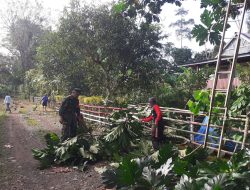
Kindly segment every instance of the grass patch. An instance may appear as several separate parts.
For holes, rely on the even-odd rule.
[[[32,105],[32,110],[35,111],[38,109],[38,105]]]
[[[7,117],[6,113],[4,111],[0,110],[0,135],[1,133],[0,140],[0,146],[3,147],[1,146],[5,143],[4,142],[3,136],[5,135],[4,132],[4,123]],[[1,179],[3,175],[4,177],[4,170],[2,165],[0,165],[0,177]],[[5,154],[3,149],[1,148],[0,147],[0,158]]]
[[[27,118],[27,124],[30,126],[38,126],[39,125],[38,121],[32,118]]]
[[[25,108],[20,108],[19,111],[20,114],[27,114],[28,112],[29,111]]]
[[[0,126],[2,126],[4,122],[7,117],[6,113],[2,111],[0,111]]]

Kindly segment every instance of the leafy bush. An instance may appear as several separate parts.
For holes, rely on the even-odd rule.
[[[103,98],[100,96],[92,96],[90,97],[85,97],[81,100],[83,100],[83,103],[88,104],[98,105],[102,105],[103,103]]]
[[[235,101],[233,101],[232,106],[231,106],[229,114],[234,116],[244,114],[250,109],[250,85],[244,84],[242,84],[236,89],[233,95],[233,96],[235,99]]]
[[[169,107],[174,106],[172,107],[184,108],[186,105],[189,99],[191,98],[194,91],[199,89],[203,89],[207,86],[206,82],[209,78],[209,76],[211,73],[211,69],[207,68],[205,68],[199,71],[198,72],[190,68],[182,68],[183,73],[173,74],[167,75],[165,79],[163,84],[158,85],[156,91],[155,88],[153,93],[158,97],[158,100],[160,105]]]
[[[79,98],[78,98],[80,103],[84,103],[84,99],[87,97],[83,96],[79,96]]]
[[[62,102],[65,97],[60,95],[56,95],[58,96],[55,96],[55,101],[59,103]]]
[[[38,160],[39,160],[41,164],[41,168],[46,168],[51,166],[55,164],[80,165],[80,166],[85,165],[86,161],[94,161],[97,159],[99,150],[98,144],[91,144],[89,140],[88,140],[83,136],[79,135],[73,138],[67,140],[61,143],[57,135],[53,133],[50,133],[45,135],[47,146],[46,148],[40,150],[38,149],[32,149],[33,157]]]
[[[193,100],[189,100],[187,104],[189,108],[190,111],[196,115],[197,115],[202,111],[207,113],[209,111],[210,103],[210,91],[206,90],[195,90],[193,96],[194,102]],[[222,107],[224,104],[225,99],[225,95],[223,94],[217,93],[215,96],[214,102],[214,106],[217,107]],[[219,111],[219,110],[215,108],[213,109],[214,113],[220,112]]]
[[[249,189],[250,185],[250,173],[249,169],[250,159],[250,150],[243,150],[238,153],[232,156],[231,160],[227,162],[221,159],[218,159],[212,162],[205,161],[198,164],[198,172],[196,177],[192,178],[187,175],[183,175],[178,183],[174,188],[178,190],[203,189]]]
[[[155,159],[151,156],[136,159],[132,159],[132,160],[128,157],[123,158],[119,164],[118,168],[114,168],[106,170],[102,175],[103,182],[107,188],[126,189],[134,189],[149,190],[154,189],[161,190],[165,189],[165,185],[168,184],[170,187],[173,176],[173,173],[171,172],[173,165],[172,161],[172,157],[176,156],[177,152],[172,145],[166,145],[161,148],[157,155]]]
[[[78,98],[80,103],[89,104],[97,105],[101,105],[103,104],[103,100],[102,97],[98,96],[93,96],[89,97],[83,96],[79,96],[79,98]],[[56,102],[62,102],[65,97],[66,96],[58,96],[60,95],[56,96],[55,97]]]
[[[240,80],[243,84],[250,85],[250,63],[248,62],[245,66],[239,65],[241,64],[237,65],[237,73],[240,79]]]
[[[198,149],[197,151],[189,153],[186,157],[182,158],[178,157],[174,147],[170,145],[168,145],[161,148],[155,160],[151,154],[151,156],[135,159],[124,158],[117,168],[107,169],[102,175],[103,182],[107,188],[143,190],[149,190],[156,189],[154,190],[172,189],[180,190],[221,189],[248,189],[250,186],[250,174],[249,170],[250,158],[250,150],[243,150],[236,154],[227,162],[221,159],[217,159],[211,162],[204,159],[208,158],[206,152],[204,155],[204,149]]]
[[[110,119],[112,126],[106,135],[97,137],[97,139],[93,139],[92,134],[84,135],[90,132],[88,128],[85,126],[80,127],[78,131],[80,132],[78,136],[67,140],[63,142],[59,142],[59,139],[56,134],[51,133],[46,135],[45,138],[47,143],[47,147],[41,150],[37,149],[32,150],[34,158],[40,161],[42,168],[49,167],[54,164],[66,164],[81,165],[88,161],[94,161],[98,159],[101,154],[102,159],[118,159],[123,154],[133,150],[137,147],[141,139],[142,135],[142,126],[140,122],[130,114],[131,110],[122,111],[114,112]]]
[[[208,112],[210,102],[209,93],[210,95],[209,91],[203,90],[197,90],[196,92],[195,90],[193,97],[194,97],[194,101],[190,100],[189,100],[187,104],[189,108],[189,110],[193,113],[195,114],[193,115],[197,115],[201,112],[199,111],[203,111]]]
[[[106,150],[106,153],[111,156],[115,153],[127,153],[131,151],[137,146],[141,139],[143,134],[143,129],[142,125],[138,120],[138,119],[134,117],[130,110],[121,110],[123,111],[118,111],[113,113],[110,118],[110,122],[112,123],[111,128],[106,135],[105,134],[102,141],[103,145],[103,149]]]
[[[126,97],[116,97],[113,103],[112,102],[112,106],[121,107],[127,107],[128,105],[129,99]]]
[[[237,87],[233,93],[230,106],[229,115],[234,116],[245,114],[247,113],[247,112],[250,108],[250,85],[245,84],[241,84],[238,88]],[[189,108],[189,109],[194,115],[198,115],[200,111],[208,112],[208,111],[210,104],[210,92],[206,90],[196,90],[198,91],[194,91],[193,98],[195,100],[189,100],[187,104]],[[215,107],[221,107],[224,105],[225,99],[225,95],[223,94],[216,94],[214,102]],[[216,108],[212,111],[214,111],[214,113],[218,113],[220,111]]]
[[[34,158],[40,161],[41,167],[41,168],[45,168],[49,167],[54,164],[56,155],[55,152],[56,149],[58,148],[60,141],[59,137],[54,133],[49,133],[44,136],[44,137],[46,141],[47,145],[47,147],[43,149],[39,150],[40,149],[32,149],[32,154]]]
[[[6,85],[2,84],[0,84],[0,97],[4,98],[6,95],[10,95],[12,91],[10,87]]]

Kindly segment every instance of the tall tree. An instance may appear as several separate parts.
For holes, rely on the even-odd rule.
[[[220,43],[222,28],[223,30],[223,22],[226,8],[228,0],[200,0],[201,8],[203,8],[203,12],[201,15],[201,20],[202,24],[195,25],[192,31],[193,35],[199,43],[201,45],[205,44],[208,40],[212,44],[218,44]],[[122,1],[119,1],[116,7],[118,12],[122,12],[124,16],[132,18],[136,18],[138,15],[144,17],[148,24],[149,23],[156,22],[160,22],[159,15],[162,10],[162,6],[167,3],[174,3],[178,6],[182,6],[181,5],[182,0],[145,0],[141,1],[133,0],[126,0]],[[240,14],[239,7],[233,6],[230,12],[230,17],[234,19]],[[240,2],[243,0],[233,0],[233,2]],[[250,9],[250,6],[248,5],[247,9]]]
[[[163,60],[160,51],[163,47],[159,41],[162,39],[160,31],[158,27],[154,25],[142,25],[138,27],[136,20],[128,19],[117,13],[112,9],[110,12],[110,6],[92,7],[87,6],[81,7],[75,0],[68,9],[64,11],[64,15],[61,19],[60,26],[58,32],[46,39],[38,49],[38,58],[47,77],[52,77],[59,74],[65,82],[69,82],[69,86],[73,84],[72,81],[77,81],[82,84],[85,84],[86,90],[90,90],[90,94],[96,94],[110,97],[120,95],[131,94],[131,90],[146,90],[155,84],[160,78],[166,67],[167,62]],[[53,43],[48,43],[48,40]]]
[[[173,63],[179,66],[180,65],[182,65],[187,64],[192,62],[192,50],[188,48],[184,47],[186,48],[174,48],[176,47],[172,48],[170,52],[170,56],[172,57],[173,61]],[[167,51],[169,51],[168,49]]]
[[[181,17],[177,21],[170,24],[170,27],[172,27],[176,28],[175,33],[176,31],[176,36],[180,39],[181,47],[182,49],[183,45],[183,39],[185,38],[191,40],[192,37],[191,32],[192,31],[190,27],[192,25],[194,25],[194,19],[186,19],[184,18],[188,15],[188,11],[183,8],[179,8],[176,12],[175,16]]]
[[[44,32],[44,27],[45,17],[41,14],[43,13],[43,9],[41,5],[38,1],[32,1],[28,0],[24,1],[18,1],[10,0],[6,10],[1,15],[2,20],[5,25],[5,29],[7,33],[3,46],[8,49],[10,53],[18,58],[17,64],[21,64],[20,71],[22,75],[22,81],[24,78],[24,73],[35,66],[35,62],[34,58],[36,53],[36,49],[38,45],[40,39]]]

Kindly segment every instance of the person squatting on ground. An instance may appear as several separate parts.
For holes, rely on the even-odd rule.
[[[163,142],[164,138],[164,133],[163,135],[164,129],[164,124],[161,111],[159,105],[158,106],[156,100],[154,97],[149,99],[149,104],[152,109],[151,114],[150,116],[141,120],[143,122],[149,122],[153,120],[154,123],[153,124],[151,127],[151,131],[152,143],[154,149],[157,150],[159,149],[159,145]]]
[[[76,136],[77,128],[77,121],[82,119],[81,118],[80,109],[79,100],[78,98],[80,94],[80,89],[76,88],[73,91],[72,89],[71,95],[70,95],[64,99],[61,105],[59,110],[60,122],[63,125],[62,130],[62,134],[61,141],[64,141],[68,139]]]
[[[5,112],[9,111],[10,114],[11,112],[10,106],[11,102],[11,97],[8,95],[6,95],[4,101],[5,106],[6,104],[6,108]]]
[[[47,107],[49,99],[46,93],[42,98],[41,100],[43,108],[43,111],[46,112],[47,111]]]

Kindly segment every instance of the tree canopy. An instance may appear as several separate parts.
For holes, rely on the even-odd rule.
[[[141,25],[139,28],[135,19],[127,19],[114,11],[110,11],[110,7],[105,5],[100,7],[87,6],[81,7],[77,3],[72,3],[70,8],[64,10],[64,14],[60,21],[60,26],[58,32],[50,33],[44,38],[41,45],[38,49],[38,60],[45,75],[51,79],[55,76],[59,76],[67,84],[69,88],[73,86],[80,86],[85,89],[88,93],[102,95],[106,97],[118,95],[133,89],[145,91],[155,84],[160,79],[162,71],[167,71],[168,62],[164,60],[160,52],[163,47],[159,41],[165,37],[161,35],[160,28],[156,25]]]
[[[75,87],[81,88],[84,95],[99,95],[111,99],[115,97],[125,97],[129,100],[140,101],[150,95],[157,94],[158,89],[164,86],[172,86],[177,74],[189,76],[189,78],[179,77],[189,82],[193,82],[192,74],[188,75],[179,68],[179,66],[212,57],[216,54],[206,52],[196,53],[187,47],[177,48],[168,41],[168,36],[163,35],[159,17],[164,4],[169,3],[181,6],[181,0],[163,0],[155,1],[151,0],[137,1],[124,0],[102,5],[90,6],[83,5],[77,0],[72,0],[64,10],[55,29],[46,24],[48,19],[44,14],[44,10],[39,1],[11,1],[3,18],[7,33],[4,46],[9,49],[10,55],[2,56],[0,68],[1,75],[0,79],[2,89],[13,89],[27,95],[39,95],[46,93],[66,94],[69,90]],[[183,18],[188,13],[183,6],[176,14],[182,18],[173,25],[181,26],[176,31],[182,37],[195,38],[201,45],[209,41],[214,44],[219,44],[223,17],[225,12],[226,0],[201,0],[201,7],[205,9],[201,16],[202,24],[194,25],[191,19]],[[234,18],[238,13],[236,9],[231,12],[230,16]],[[195,26],[192,29],[186,26],[190,24]],[[189,97],[191,93],[183,93]],[[189,88],[186,82],[184,88]]]

